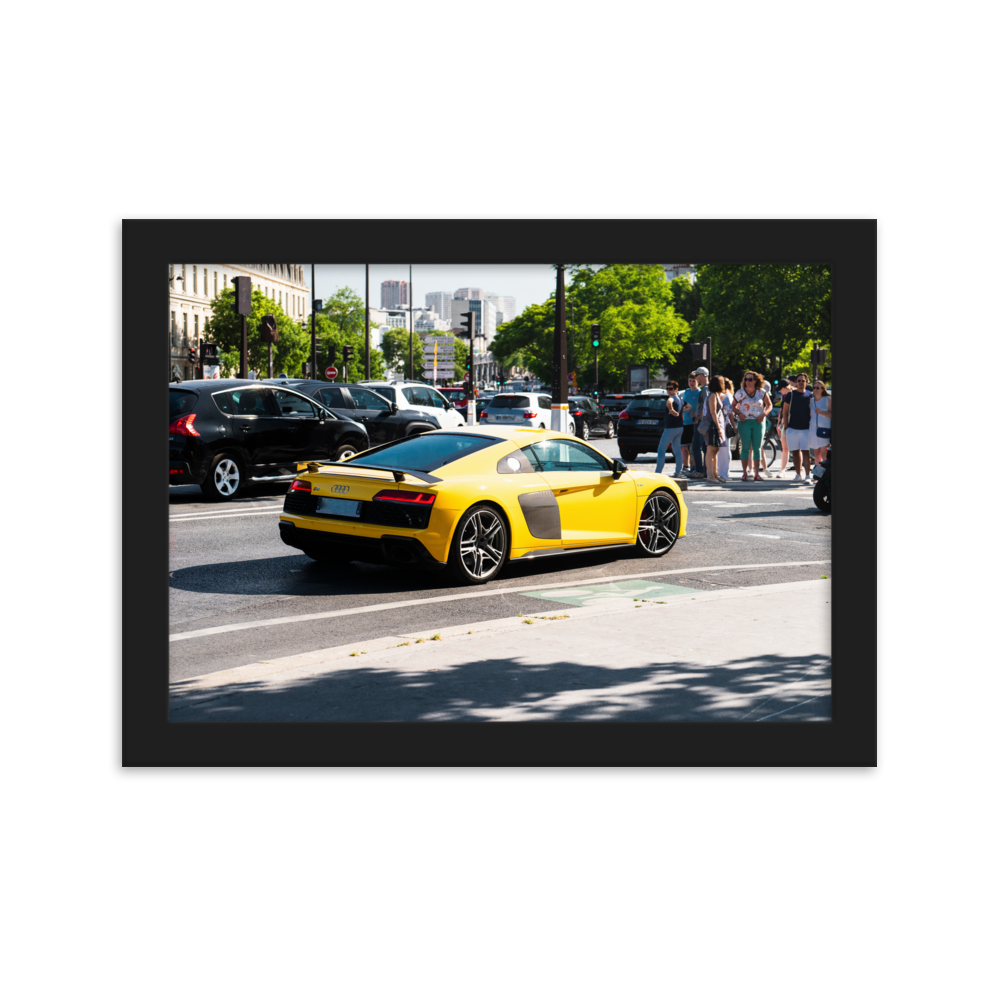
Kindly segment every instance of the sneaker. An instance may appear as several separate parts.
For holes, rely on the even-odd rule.
[[[761,470],[761,475],[765,478],[771,478],[771,474],[768,470],[764,469]]]
[[[796,473],[792,481],[798,483],[800,483],[804,481],[801,475],[802,474]]]

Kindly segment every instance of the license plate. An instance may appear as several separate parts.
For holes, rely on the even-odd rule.
[[[361,502],[336,498],[318,497],[317,502],[317,513],[329,514],[346,517],[360,517]]]
[[[651,419],[640,419],[636,421],[638,425],[659,425],[659,420]]]
[[[512,415],[492,415],[491,413],[490,419],[495,419],[501,421],[512,421],[516,418]]]

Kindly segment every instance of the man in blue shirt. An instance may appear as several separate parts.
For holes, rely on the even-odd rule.
[[[697,379],[693,371],[688,377],[688,387],[682,395],[680,407],[683,414],[683,425],[681,441],[681,448],[683,460],[683,473],[689,473],[693,471],[691,457],[691,446],[693,438],[693,418],[699,394]]]
[[[693,428],[691,446],[691,450],[693,470],[690,477],[702,479],[707,477],[705,465],[705,453],[706,443],[697,426],[704,414],[708,395],[707,385],[709,372],[707,368],[699,367],[692,374],[696,382],[698,395],[691,415]]]

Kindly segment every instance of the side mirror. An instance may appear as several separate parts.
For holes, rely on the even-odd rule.
[[[452,405],[449,400],[445,400],[444,403],[444,408],[447,412],[448,411],[452,409]]]
[[[399,407],[395,402],[390,402],[389,405],[391,414],[397,414]]]
[[[614,462],[613,479],[618,480],[622,474],[628,471],[627,465],[619,459],[615,459]]]

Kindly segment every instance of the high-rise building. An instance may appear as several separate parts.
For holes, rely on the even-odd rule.
[[[441,319],[450,323],[452,311],[452,301],[454,297],[450,292],[433,292],[425,294],[425,306],[434,310]]]
[[[489,301],[493,303],[497,311],[496,322],[498,326],[503,323],[508,322],[516,316],[516,302],[515,297],[500,295],[493,293],[487,292],[484,297]]]
[[[484,298],[484,293],[482,289],[476,288],[460,288],[454,292],[453,298],[457,300],[479,300]]]
[[[386,309],[410,305],[409,283],[405,281],[388,280],[381,283],[381,308]]]
[[[457,299],[452,302],[453,309],[452,316],[452,329],[461,329],[460,313],[465,312],[472,312],[473,316],[474,331],[476,335],[475,346],[477,350],[487,350],[496,332],[496,307],[486,299]]]

